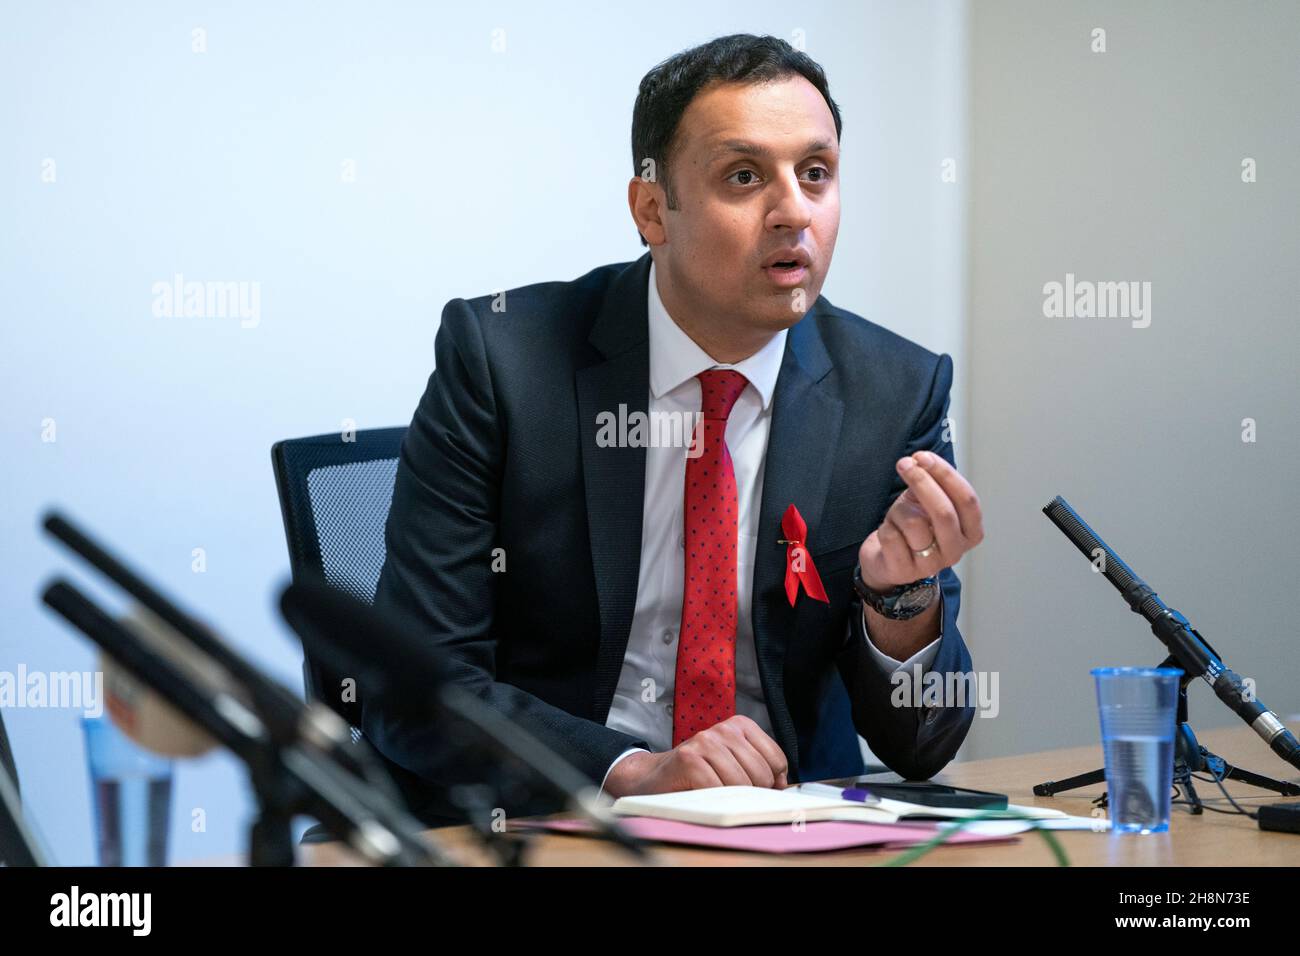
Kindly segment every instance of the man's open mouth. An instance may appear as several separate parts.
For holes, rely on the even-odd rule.
[[[811,258],[808,251],[801,246],[775,251],[776,258],[764,260],[764,269],[782,272],[795,272],[801,269],[806,269],[810,266]]]

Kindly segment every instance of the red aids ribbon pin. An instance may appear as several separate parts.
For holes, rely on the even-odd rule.
[[[787,543],[787,566],[785,580],[785,591],[792,607],[795,603],[801,581],[809,598],[830,603],[807,548],[807,525],[795,506],[791,503],[784,514],[781,523],[784,538],[781,543]]]

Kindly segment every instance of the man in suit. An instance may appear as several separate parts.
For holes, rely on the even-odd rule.
[[[398,470],[376,603],[404,613],[447,657],[456,679],[614,796],[733,784],[772,787],[862,772],[858,733],[889,767],[909,778],[928,778],[953,758],[974,716],[970,703],[896,693],[901,677],[971,672],[971,659],[956,624],[961,585],[950,567],[983,537],[978,498],[955,467],[947,417],[953,363],[821,297],[838,230],[840,117],[820,66],[779,39],[739,35],[721,38],[666,60],[644,77],[635,108],[629,209],[648,252],[633,262],[602,266],[573,281],[544,283],[445,305],[435,344],[436,367],[406,435]],[[363,696],[365,734],[391,762],[426,819],[449,813],[437,792],[468,775],[441,732],[398,701]],[[555,809],[544,802],[506,809],[513,813]]]

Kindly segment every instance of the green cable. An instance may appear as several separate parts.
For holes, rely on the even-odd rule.
[[[907,865],[944,843],[951,836],[970,823],[986,819],[1014,819],[1035,821],[1043,819],[1000,809],[989,809],[971,816],[957,819],[955,825],[948,827],[927,842],[917,845],[890,860],[873,865],[890,867]],[[1069,860],[1063,848],[1052,832],[1036,825],[1030,828],[1042,835],[1052,851],[1058,866],[1070,866]],[[904,819],[899,823],[907,823]]]

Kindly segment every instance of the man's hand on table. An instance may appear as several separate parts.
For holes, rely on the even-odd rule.
[[[668,792],[732,785],[784,788],[788,785],[786,756],[780,747],[751,719],[742,715],[735,715],[697,734],[671,750],[659,753],[641,752],[628,755],[610,771],[604,790],[613,797]]]

